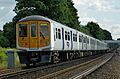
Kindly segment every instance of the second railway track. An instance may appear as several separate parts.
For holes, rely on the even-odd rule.
[[[111,54],[107,54],[99,56],[99,55],[87,57],[75,60],[74,60],[67,62],[60,63],[46,66],[39,67],[30,69],[26,69],[14,72],[6,73],[7,74],[2,74],[0,75],[0,79],[37,79],[35,78],[42,79],[57,79],[55,78],[60,79],[64,79],[68,78],[67,79],[71,77],[71,78],[75,77],[77,77],[73,75],[78,74],[78,70],[80,73],[80,69],[82,71],[86,69],[91,66],[90,64],[94,64],[102,62],[103,60],[110,59],[111,56],[112,58],[112,54],[110,53]],[[92,61],[96,61],[96,63],[94,62]],[[89,64],[90,66],[86,65]],[[76,73],[71,73],[74,72]]]

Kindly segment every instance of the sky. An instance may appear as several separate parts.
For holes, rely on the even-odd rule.
[[[7,22],[11,22],[13,17],[16,15],[13,11],[13,10],[15,6],[16,5],[15,0],[0,0],[0,29],[3,30],[3,25],[7,23]]]
[[[103,29],[108,30],[111,34],[113,38],[113,39],[117,40],[115,39],[120,38],[120,0],[74,0],[72,1],[76,4],[74,5],[75,7],[78,11],[79,21],[81,21],[81,24],[85,25],[86,24],[91,21],[97,22],[100,26]]]
[[[120,5],[120,0],[73,0],[74,4],[75,4],[74,6],[78,11],[79,21],[80,21],[82,25],[84,25],[91,21],[96,22],[99,24],[102,29],[108,30],[111,34],[114,40],[115,39],[120,38],[120,7],[119,3]],[[16,4],[15,0],[0,0],[0,29],[3,30],[3,25],[7,22],[13,21],[12,20],[12,18],[16,15],[13,11],[14,8]]]

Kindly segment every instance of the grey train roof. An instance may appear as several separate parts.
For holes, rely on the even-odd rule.
[[[33,16],[28,16],[24,18],[19,20],[18,22],[22,22],[29,21],[37,21],[41,20],[48,21],[48,20],[41,16],[37,15],[31,15]]]

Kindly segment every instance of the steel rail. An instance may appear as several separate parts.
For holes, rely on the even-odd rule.
[[[66,62],[58,63],[59,64],[54,64],[46,66],[38,67],[35,68],[22,70],[14,72],[3,74],[0,75],[0,79],[34,79],[39,78],[45,75],[47,76],[47,74],[53,73],[58,71],[61,72],[60,70],[62,70],[70,67],[74,65],[80,64],[81,63],[86,62],[91,59],[96,59],[94,58],[99,57],[99,55],[97,56],[86,57],[86,59],[84,58],[79,59]],[[81,61],[79,64],[78,61]]]
[[[81,72],[81,74],[79,74],[80,76],[79,75],[78,77],[78,73],[76,78],[76,76],[74,76],[69,79],[77,79],[79,77],[79,78],[83,78],[84,77],[90,73],[92,72],[90,71],[93,71],[99,67],[104,64],[105,60],[106,62],[111,59],[113,55],[110,55],[110,57],[107,55],[103,56],[105,57],[101,56],[95,59],[89,61],[75,66],[68,68],[65,69],[51,74],[49,74],[39,78],[37,79],[59,79],[60,76],[62,76],[62,74],[65,74],[72,71],[77,69],[81,67],[81,68],[86,65],[94,62],[95,61],[99,61],[97,62],[101,61],[102,58],[104,58],[106,59],[102,61],[104,62],[102,62],[97,65],[93,66],[93,67],[88,69]],[[60,79],[62,79],[61,77]],[[109,57],[109,58],[108,59],[108,57]],[[100,65],[99,66],[99,64],[100,64]],[[92,68],[93,68],[93,69],[92,70]],[[83,72],[84,72],[84,73],[83,74]],[[68,78],[67,77],[67,79],[68,79]]]

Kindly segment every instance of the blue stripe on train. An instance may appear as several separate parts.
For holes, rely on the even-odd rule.
[[[62,28],[62,49],[64,49],[64,28]]]
[[[72,38],[72,31],[70,31],[71,35],[71,51],[73,49],[73,45]]]

